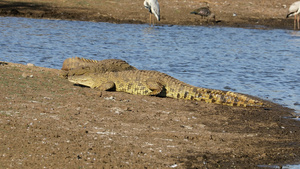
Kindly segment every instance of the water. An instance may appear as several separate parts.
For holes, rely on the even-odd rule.
[[[99,23],[76,21],[47,20],[7,17],[0,17],[0,24],[0,60],[17,63],[32,63],[38,66],[60,69],[64,59],[76,56],[99,60],[113,58],[122,59],[139,69],[161,71],[187,83],[201,87],[234,91],[253,95],[294,109],[300,114],[300,57],[299,53],[300,41],[300,33],[288,30],[262,30],[235,28],[219,27],[173,26],[162,26],[151,28],[147,25],[121,24]]]

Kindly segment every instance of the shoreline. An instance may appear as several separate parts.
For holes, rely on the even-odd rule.
[[[155,22],[159,25],[175,25],[198,26],[214,26],[259,29],[293,29],[293,19],[285,19],[287,8],[287,3],[281,6],[277,5],[275,10],[268,13],[263,13],[266,7],[258,5],[254,6],[253,4],[249,7],[249,3],[242,4],[245,8],[256,8],[260,7],[262,14],[258,13],[243,14],[243,9],[237,8],[232,3],[211,2],[210,7],[212,11],[215,10],[217,23],[210,20],[203,19],[199,16],[191,14],[189,12],[199,6],[206,6],[202,3],[196,3],[195,1],[187,2],[181,6],[176,6],[177,11],[174,12],[172,6],[166,6],[171,2],[167,1],[161,7],[161,22]],[[47,19],[75,20],[82,21],[103,22],[137,24],[147,24],[149,15],[140,2],[132,2],[132,4],[128,4],[127,0],[121,4],[117,4],[106,2],[100,6],[100,10],[93,7],[80,7],[54,4],[44,3],[38,3],[24,2],[20,3],[7,1],[1,2],[2,8],[0,8],[0,16],[24,17],[28,18]],[[120,6],[122,4],[124,9],[114,9],[114,6]],[[224,5],[228,10],[221,11]],[[273,16],[272,12],[277,12]],[[127,8],[132,11],[124,10]],[[277,4],[281,4],[281,2],[276,2]],[[181,5],[179,1],[177,5]],[[232,8],[228,8],[229,5]]]

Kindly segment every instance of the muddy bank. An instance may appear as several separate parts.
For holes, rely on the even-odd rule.
[[[119,92],[102,92],[74,85],[58,76],[60,70],[1,62],[0,67],[0,136],[0,162],[1,168],[18,168],[22,167],[39,168],[62,168],[90,168],[94,167],[115,168],[165,168],[169,167],[182,168],[255,168],[259,165],[280,165],[300,161],[300,125],[298,121],[287,118],[293,114],[291,110],[275,104],[270,108],[252,108],[232,107],[166,98],[132,95]]]
[[[161,21],[156,23],[160,25],[192,25],[215,26],[243,27],[247,28],[270,29],[278,28],[283,29],[293,29],[293,19],[286,19],[287,10],[292,1],[275,0],[270,2],[255,0],[248,2],[241,2],[237,0],[232,0],[224,1],[218,0],[210,1],[208,4],[211,10],[216,15],[217,23],[211,20],[203,19],[199,16],[190,14],[191,11],[200,7],[207,6],[207,3],[192,0],[187,2],[170,0],[160,2],[161,14]],[[120,1],[115,0],[82,5],[82,4],[71,5],[67,3],[45,3],[48,1],[27,2],[24,0],[22,2],[18,1],[0,1],[0,16],[10,16],[36,18],[61,19],[101,22],[122,23],[130,23],[141,24],[148,23],[149,19],[149,14],[146,9],[144,9],[142,1],[132,1],[128,0]]]

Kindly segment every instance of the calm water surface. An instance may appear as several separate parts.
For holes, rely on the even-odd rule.
[[[75,21],[47,20],[7,17],[0,17],[0,60],[17,63],[32,63],[38,66],[60,69],[64,59],[76,56],[99,60],[113,58],[122,59],[140,69],[161,71],[192,85],[209,88],[234,91],[253,95],[294,109],[300,114],[300,32],[285,30],[262,30],[220,27],[178,26],[162,26],[151,28],[147,25],[121,24],[99,23]]]

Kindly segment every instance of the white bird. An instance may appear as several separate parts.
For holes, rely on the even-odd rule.
[[[159,5],[158,0],[145,0],[144,3],[145,8],[149,10],[150,14],[150,26],[152,21],[151,18],[151,14],[153,13],[159,22],[160,20],[160,9]],[[154,26],[154,22],[153,20],[153,24]]]
[[[296,1],[298,2],[295,2],[291,5],[289,9],[289,13],[287,14],[286,18],[293,16],[294,16],[294,29],[296,29],[296,21],[297,23],[297,28],[300,29],[299,22],[300,5],[300,1]]]

